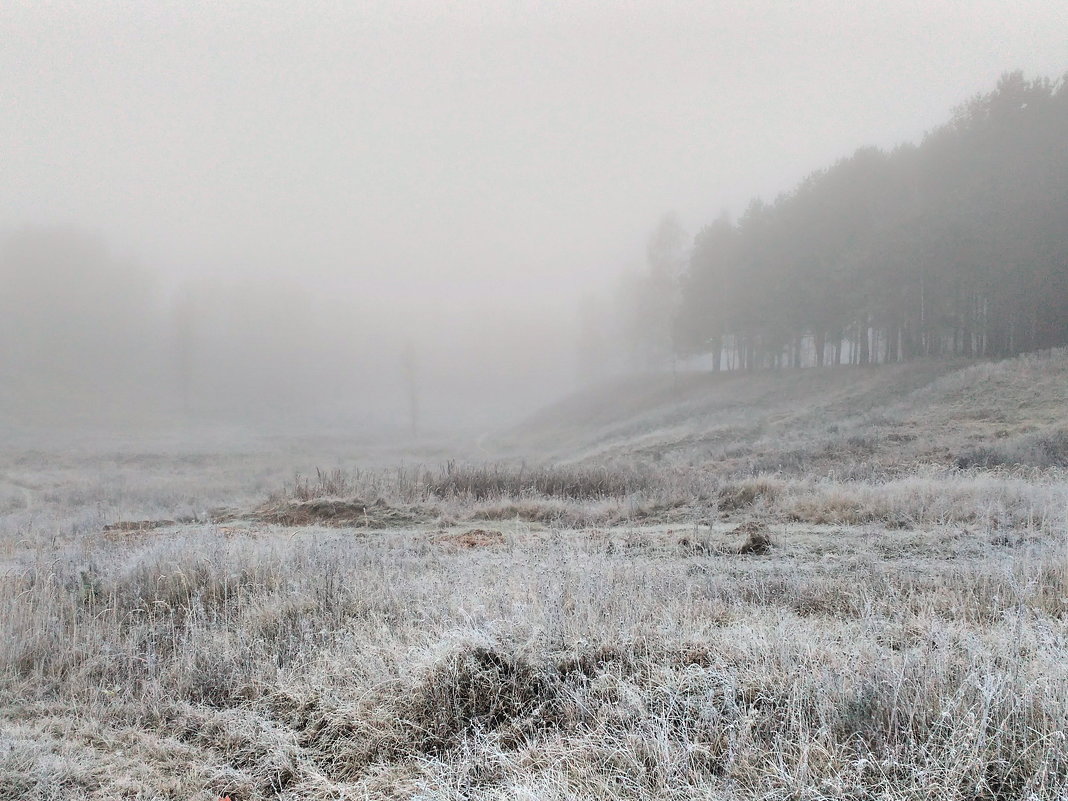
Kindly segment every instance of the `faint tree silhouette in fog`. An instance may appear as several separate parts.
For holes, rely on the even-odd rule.
[[[26,228],[8,235],[0,245],[0,315],[3,319],[0,376],[21,400],[60,406],[82,393],[92,393],[96,404],[105,404],[125,394],[147,391],[147,385],[155,383],[158,338],[154,319],[156,299],[153,275],[133,262],[116,258],[97,237],[69,228]]]
[[[645,270],[627,278],[623,288],[625,309],[625,333],[632,359],[636,364],[646,368],[662,366],[670,362],[677,350],[675,343],[675,329],[679,298],[679,282],[685,266],[686,235],[675,213],[668,213],[663,217],[650,236],[647,246],[647,262]]]

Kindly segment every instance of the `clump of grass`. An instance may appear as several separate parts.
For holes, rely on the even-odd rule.
[[[765,528],[755,528],[750,529],[745,540],[739,548],[738,553],[742,555],[764,555],[772,551],[773,543]]]
[[[317,467],[315,480],[297,473],[289,492],[292,498],[302,501],[324,498],[342,498],[355,494],[359,472],[350,475],[339,468],[325,471]]]
[[[727,483],[720,487],[717,497],[718,505],[720,510],[730,512],[747,509],[759,501],[770,503],[774,502],[782,492],[785,485],[783,480],[770,475],[760,475],[733,482]]]
[[[451,461],[438,468],[398,468],[390,470],[317,471],[315,480],[298,475],[290,485],[251,514],[253,518],[285,525],[316,525],[366,527],[385,527],[446,518],[454,520],[515,520],[570,525],[591,525],[633,519],[649,519],[685,508],[694,509],[705,503],[714,484],[701,471],[690,468],[650,469],[627,465],[607,466],[528,466],[521,464],[465,464]],[[234,519],[248,514],[230,511],[222,519]]]
[[[440,754],[463,746],[465,742],[488,733],[496,735],[499,747],[510,750],[542,731],[561,728],[565,705],[562,681],[558,673],[522,657],[483,646],[473,646],[457,650],[435,665],[405,698],[405,719],[411,726],[409,736],[417,751],[430,754]]]
[[[664,486],[664,477],[651,472],[630,467],[557,466],[517,467],[498,465],[466,465],[449,462],[435,473],[426,471],[421,479],[430,495],[440,499],[461,498],[477,501],[505,497],[540,497],[573,500],[595,500],[624,497],[639,493],[646,494],[658,491]]]
[[[977,524],[996,530],[1018,528],[1053,530],[1064,521],[1063,503],[1065,474],[1061,471],[1025,471],[1021,470],[960,472],[952,469],[918,468],[912,475],[871,480],[840,479],[833,477],[811,478],[788,478],[764,475],[725,485],[720,494],[722,511],[746,511],[758,506],[762,515],[789,521],[826,525],[880,524],[892,528],[903,528],[916,525]]]
[[[530,467],[523,464],[472,464],[450,461],[437,468],[419,467],[377,471],[355,470],[350,473],[337,469],[325,471],[317,469],[315,480],[297,474],[286,495],[301,501],[325,498],[361,497],[410,502],[433,500],[483,501],[491,499],[535,497],[584,501],[660,492],[670,483],[671,475],[628,466],[559,466],[545,465]]]
[[[992,468],[1021,466],[1039,468],[1068,468],[1068,431],[1058,430],[1037,432],[1001,440],[995,440],[985,445],[969,447],[957,456],[956,463],[957,467],[963,470],[978,468],[988,469]]]

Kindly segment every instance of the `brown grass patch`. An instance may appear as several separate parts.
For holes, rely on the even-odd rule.
[[[505,539],[502,533],[495,530],[473,529],[460,533],[440,533],[433,538],[434,542],[441,544],[451,544],[463,548],[473,548],[499,546],[505,544]]]
[[[304,501],[285,501],[268,503],[244,517],[255,521],[293,527],[316,525],[341,528],[353,527],[380,528],[406,525],[416,521],[417,517],[410,511],[395,508],[381,500],[369,504],[359,500],[321,499]],[[224,517],[216,522],[229,522],[242,516],[238,514]]]

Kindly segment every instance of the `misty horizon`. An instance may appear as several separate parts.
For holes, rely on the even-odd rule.
[[[627,369],[625,358],[612,350],[594,366],[575,352],[587,313],[607,316],[622,275],[644,268],[647,240],[666,213],[674,212],[688,238],[722,214],[739,217],[753,198],[771,200],[861,147],[917,142],[1009,69],[1057,78],[1068,64],[1061,37],[1068,15],[1059,3],[1019,4],[1007,19],[999,4],[906,4],[867,10],[833,2],[805,6],[581,3],[558,11],[527,4],[440,9],[435,4],[319,6],[313,15],[282,7],[257,15],[242,7],[192,4],[17,4],[0,18],[3,118],[0,145],[9,156],[0,197],[0,231],[9,241],[55,237],[106,266],[115,281],[86,317],[101,335],[93,354],[131,336],[105,330],[134,305],[147,317],[135,343],[159,351],[121,357],[146,363],[152,389],[167,413],[262,410],[268,419],[310,418],[409,425],[403,352],[415,348],[422,422],[434,428],[514,421],[592,379]],[[62,348],[22,357],[53,366],[93,364],[47,312],[70,316],[40,285],[29,294],[40,305],[9,316],[8,328],[36,319]],[[111,366],[86,379],[107,395],[122,385],[122,370]],[[176,345],[182,302],[199,327],[186,346]],[[64,383],[62,371],[40,382],[40,397]],[[122,419],[137,399],[117,406]]]

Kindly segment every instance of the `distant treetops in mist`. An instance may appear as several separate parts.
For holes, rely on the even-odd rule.
[[[1020,72],[1003,75],[996,88],[960,107],[948,123],[928,134],[919,145],[903,145],[888,153],[869,147],[811,176],[770,204],[754,201],[736,222],[724,216],[700,230],[687,254],[680,241],[681,230],[671,217],[662,222],[650,243],[648,270],[629,291],[628,327],[632,348],[649,356],[703,356],[713,370],[892,362],[924,356],[999,357],[1068,344],[1068,78],[1027,80]]]

